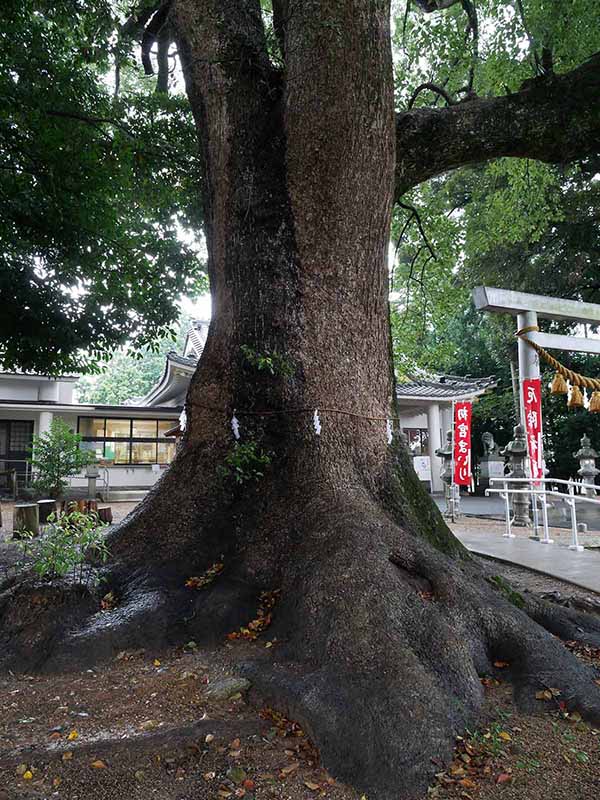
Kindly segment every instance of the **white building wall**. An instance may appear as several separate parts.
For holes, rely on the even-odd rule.
[[[38,395],[37,399],[40,401],[53,402],[57,402],[59,393],[59,382],[55,380],[49,380],[47,381],[41,381],[38,385]]]
[[[14,378],[0,377],[0,399],[5,400],[28,401],[34,401],[38,400],[38,385],[35,381],[19,379],[18,377]]]
[[[404,412],[400,407],[400,420],[401,428],[414,428],[427,429],[428,425],[427,413]]]
[[[73,401],[75,382],[69,381],[58,381],[58,402],[65,405],[72,404]]]

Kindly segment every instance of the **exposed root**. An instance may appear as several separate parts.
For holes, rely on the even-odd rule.
[[[120,603],[111,612],[96,611],[53,642],[47,665],[63,669],[107,658],[119,650],[150,646],[154,648],[189,640],[222,639],[255,618],[262,591],[281,590],[268,636],[278,641],[277,647],[264,650],[260,662],[244,664],[243,671],[269,703],[298,721],[318,746],[324,766],[335,776],[353,784],[371,798],[410,797],[426,788],[441,761],[450,759],[456,734],[478,725],[483,699],[482,677],[493,674],[495,660],[508,662],[506,673],[514,685],[516,698],[523,708],[536,706],[535,693],[547,686],[561,691],[561,703],[597,723],[600,719],[600,688],[594,682],[595,673],[566,649],[553,633],[594,643],[600,635],[600,623],[594,618],[528,598],[523,608],[511,601],[511,593],[487,581],[484,571],[469,558],[454,558],[435,549],[425,540],[405,532],[377,507],[361,500],[360,505],[347,503],[322,515],[311,515],[303,536],[281,542],[290,555],[284,570],[272,569],[270,584],[256,584],[256,551],[247,552],[248,543],[225,559],[225,568],[200,588],[185,586],[190,574],[156,568],[112,573],[107,578]]]
[[[121,752],[141,754],[147,752],[155,756],[190,747],[199,749],[198,743],[203,743],[207,733],[217,737],[249,736],[259,734],[264,725],[258,720],[229,720],[207,719],[183,726],[127,736],[111,737],[103,737],[85,741],[64,741],[53,743],[43,747],[16,748],[0,755],[0,768],[9,768],[24,762],[44,762],[59,758],[68,750],[75,756],[99,758]]]

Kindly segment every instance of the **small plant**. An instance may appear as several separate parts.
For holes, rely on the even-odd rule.
[[[540,761],[530,758],[526,758],[516,762],[515,766],[519,769],[524,770],[531,773],[538,769],[541,765]]]
[[[35,475],[33,487],[37,492],[52,498],[61,497],[68,485],[66,478],[79,472],[86,466],[95,462],[94,453],[80,449],[81,436],[72,432],[66,423],[59,418],[53,418],[49,431],[33,438],[30,461]]]
[[[247,345],[242,345],[240,348],[248,363],[260,371],[268,371],[272,376],[279,375],[286,377],[290,377],[294,372],[293,366],[286,357],[276,352],[267,352],[263,354],[259,353]]]
[[[88,583],[90,571],[85,569],[85,558],[89,555],[102,562],[106,562],[109,552],[102,533],[105,524],[100,522],[96,513],[86,514],[77,511],[57,517],[53,514],[49,518],[49,529],[43,536],[35,537],[29,532],[24,533],[25,538],[19,544],[25,556],[31,563],[33,569],[42,580],[49,580],[69,576],[81,583]]]
[[[232,477],[236,483],[240,484],[250,480],[257,480],[263,476],[265,467],[271,463],[271,456],[258,449],[256,442],[251,441],[247,443],[236,442],[233,450],[229,452],[225,458],[224,464],[219,467],[219,474],[223,477]]]

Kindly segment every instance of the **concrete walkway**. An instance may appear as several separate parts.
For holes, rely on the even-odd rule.
[[[580,552],[570,551],[567,546],[555,545],[545,545],[527,538],[507,539],[496,533],[484,535],[474,532],[457,529],[453,527],[453,532],[470,551],[478,555],[487,556],[508,563],[517,565],[571,583],[589,591],[600,593],[600,553],[587,550]]]
[[[461,495],[461,513],[468,516],[496,519],[505,519],[505,508],[504,501],[497,495],[486,496]],[[549,501],[548,519],[551,527],[559,527],[570,528],[570,513],[565,503],[555,498]],[[600,531],[600,508],[591,504],[577,503],[577,521],[586,523],[589,529],[593,531]],[[444,495],[436,494],[432,497],[442,512],[445,507]]]

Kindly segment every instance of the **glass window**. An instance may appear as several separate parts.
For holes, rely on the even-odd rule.
[[[175,443],[171,442],[158,442],[158,463],[163,464],[170,464],[173,459],[175,455],[176,448]]]
[[[110,443],[107,442],[107,448],[109,444],[113,444],[114,448],[114,464],[130,464],[130,441],[123,442],[119,441],[118,442]]]
[[[10,425],[10,444],[9,446],[11,451],[25,451],[31,446],[32,440],[32,423],[28,421],[12,421]]]
[[[177,426],[178,423],[177,420],[158,420],[158,437],[161,438],[165,436],[166,432],[173,428]]]
[[[84,437],[89,437],[97,439],[104,438],[105,434],[105,418],[93,418],[79,417],[79,434]]]
[[[132,422],[132,438],[144,438],[157,439],[157,421],[154,419],[146,420],[134,419]]]
[[[156,450],[157,446],[156,442],[132,442],[131,449],[131,463],[136,464],[156,463]]]
[[[108,438],[130,438],[131,419],[114,419],[106,418],[106,432],[105,436]]]
[[[104,448],[105,444],[104,441],[82,441],[80,445],[80,449],[91,452],[93,453],[96,459],[100,459],[104,458]]]
[[[107,461],[114,462],[115,456],[115,442],[109,441],[111,442],[105,442],[104,459]]]
[[[115,464],[169,464],[175,455],[175,441],[164,439],[164,433],[177,425],[177,420],[105,418],[79,417],[79,431],[83,439],[80,447],[95,453],[97,458]]]

